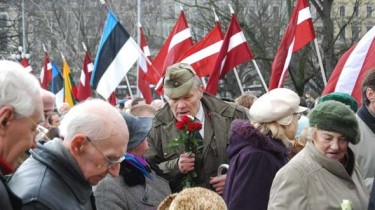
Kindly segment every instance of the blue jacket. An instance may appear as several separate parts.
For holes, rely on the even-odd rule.
[[[279,169],[287,163],[288,159],[288,149],[281,140],[272,139],[269,135],[265,135],[252,126],[250,122],[246,120],[234,120],[231,126],[232,133],[230,139],[230,143],[227,150],[229,161],[229,169],[227,175],[224,195],[224,199],[228,206],[228,210],[238,210],[242,209],[251,210],[266,210],[269,198],[269,194],[273,179]]]

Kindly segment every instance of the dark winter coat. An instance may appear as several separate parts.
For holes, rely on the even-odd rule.
[[[284,143],[280,140],[274,139],[253,127],[249,121],[243,120],[234,120],[231,126],[232,133],[230,139],[230,143],[227,152],[229,160],[229,168],[227,176],[224,195],[224,199],[228,206],[228,210],[237,210],[241,209],[252,210],[250,209],[259,210],[267,209],[271,185],[277,171],[288,162],[288,150]]]

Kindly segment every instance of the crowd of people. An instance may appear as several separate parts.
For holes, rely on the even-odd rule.
[[[240,96],[232,102],[225,101],[206,93],[203,84],[190,65],[179,63],[169,66],[163,80],[165,100],[157,99],[148,105],[142,97],[119,100],[116,107],[101,99],[88,99],[72,107],[65,103],[56,108],[54,94],[41,88],[37,79],[16,62],[1,60],[0,68],[0,209],[130,209],[198,209],[216,209],[221,210],[256,209],[344,209],[375,210],[374,176],[375,170],[375,68],[369,71],[362,83],[362,101],[360,105],[347,93],[333,93],[319,97],[309,92],[303,98],[288,88],[276,88],[258,97],[248,93]],[[178,124],[187,115],[202,127],[197,131],[192,131],[199,150],[195,153],[185,150],[184,144],[176,144],[176,138],[182,134]],[[194,179],[194,186],[186,187],[184,182],[188,176]],[[173,143],[178,149],[169,149]],[[224,173],[220,170],[223,166],[227,169]]]

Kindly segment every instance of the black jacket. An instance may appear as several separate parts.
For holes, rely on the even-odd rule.
[[[0,171],[0,209],[12,210],[21,209],[22,205],[22,200],[13,193],[8,187],[6,183],[6,179]]]
[[[23,209],[49,209],[60,210],[65,209],[69,210],[74,209],[95,209],[95,203],[93,195],[92,188],[82,175],[80,171],[78,171],[63,158],[47,148],[48,146],[39,144],[35,149],[31,151],[31,155],[17,170],[9,182],[9,186],[14,193],[22,199],[24,205]],[[87,208],[91,206],[93,208]]]

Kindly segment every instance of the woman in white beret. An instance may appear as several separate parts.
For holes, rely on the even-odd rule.
[[[288,162],[288,147],[296,133],[299,114],[307,109],[299,106],[300,100],[299,96],[291,90],[284,88],[276,88],[265,94],[255,101],[249,110],[251,122],[247,120],[236,120],[232,122],[230,141],[227,151],[229,162],[229,169],[227,175],[224,197],[229,209],[263,210],[267,209],[269,194],[273,178],[278,170]]]

